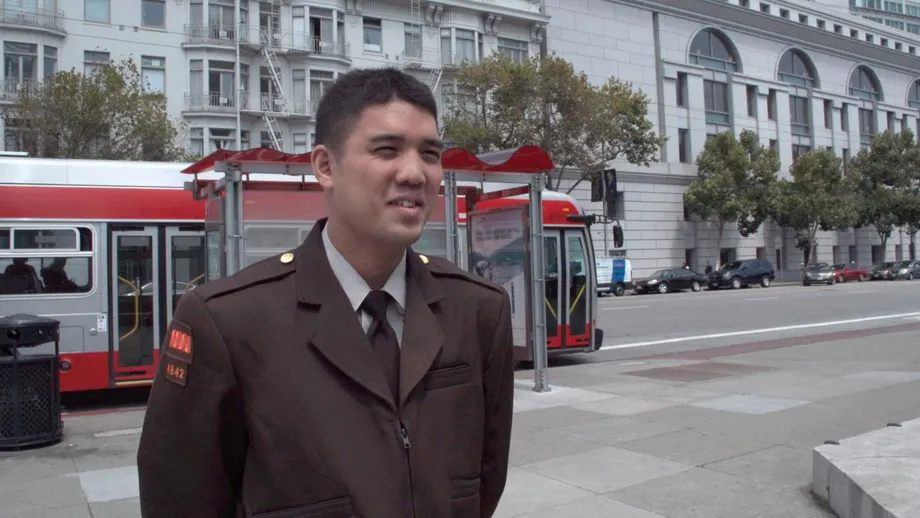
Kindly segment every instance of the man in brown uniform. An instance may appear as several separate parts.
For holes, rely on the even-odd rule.
[[[509,299],[502,289],[441,259],[424,257],[411,251],[436,203],[442,175],[435,100],[425,84],[395,69],[357,70],[341,77],[324,96],[316,117],[316,142],[311,164],[328,200],[328,219],[320,220],[300,247],[188,292],[179,302],[165,342],[159,373],[151,392],[138,453],[141,511],[145,518],[271,517],[358,518],[485,518],[494,514],[506,481],[513,403],[513,357]]]

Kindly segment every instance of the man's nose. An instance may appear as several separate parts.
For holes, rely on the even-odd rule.
[[[416,153],[408,153],[406,158],[400,166],[398,174],[396,179],[398,184],[421,185],[425,183],[425,164],[421,157]]]

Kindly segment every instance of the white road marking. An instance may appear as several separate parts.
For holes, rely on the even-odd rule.
[[[674,338],[659,340],[602,346],[599,350],[614,350],[686,342],[713,339],[781,332],[822,327],[827,327],[885,320],[915,318],[920,319],[920,312],[898,314],[860,318],[844,320],[831,321],[758,329]]]
[[[856,290],[847,292],[844,293],[855,294],[862,294],[873,293],[876,291],[874,290]]]
[[[633,306],[617,307],[613,307],[603,308],[604,311],[622,310],[637,309],[649,308],[651,306],[644,305],[646,306]]]
[[[130,429],[126,429],[116,430],[101,432],[94,433],[94,438],[101,438],[122,436],[139,434],[142,432],[142,428],[132,428]]]
[[[761,297],[747,298],[743,300],[748,301],[752,301],[771,300],[775,300],[781,298],[777,296],[772,296],[774,297]]]
[[[617,364],[623,366],[641,365],[645,364],[645,362],[639,361],[634,361],[632,362],[621,362]]]

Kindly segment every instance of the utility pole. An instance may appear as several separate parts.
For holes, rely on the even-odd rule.
[[[543,101],[543,133],[542,146],[544,150],[549,150],[551,146],[551,138],[550,129],[552,117],[551,110],[551,106],[545,98]],[[548,57],[548,39],[544,27],[540,36],[540,56],[543,61]],[[546,14],[546,4],[545,0],[541,0],[540,9],[540,14]],[[552,188],[551,182],[549,187]]]
[[[241,56],[240,41],[243,36],[242,31],[246,25],[240,17],[241,12],[240,7],[240,0],[235,0],[234,5],[234,20],[236,20],[236,26],[233,32],[235,41],[235,72],[236,92],[235,96],[236,128],[236,150],[241,151],[242,142],[241,135],[241,98],[243,88],[241,74]]]

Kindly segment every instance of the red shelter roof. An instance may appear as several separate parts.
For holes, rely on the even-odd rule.
[[[446,150],[442,156],[442,165],[445,170],[490,173],[518,173],[533,174],[554,169],[554,164],[548,153],[539,146],[529,145],[518,148],[477,155],[466,149],[454,148]],[[255,148],[243,151],[219,150],[191,165],[181,172],[188,174],[195,174],[211,171],[218,162],[227,162],[241,164],[249,163],[287,165],[302,165],[310,163],[310,153],[300,154],[291,154],[264,148]]]

